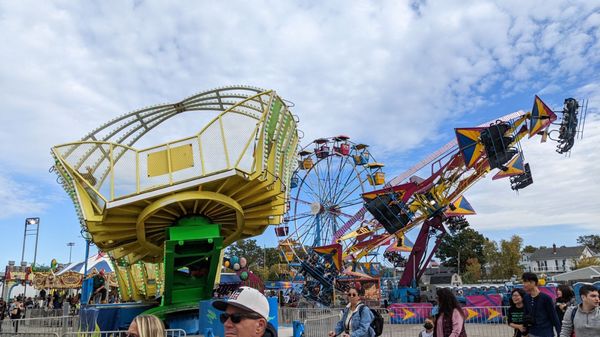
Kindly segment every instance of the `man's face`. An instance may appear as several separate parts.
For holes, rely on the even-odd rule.
[[[528,293],[529,293],[534,289],[536,285],[534,281],[527,281],[523,280],[523,289]]]
[[[595,307],[599,306],[600,302],[599,293],[598,291],[591,291],[586,295],[582,295],[581,297],[584,304],[588,306]]]
[[[233,323],[232,319],[230,318],[223,323],[225,333],[225,337],[261,337],[264,333],[266,326],[266,320],[263,318],[256,319],[248,318],[242,318],[239,323]],[[241,313],[242,314],[248,314],[248,312],[236,307],[229,305],[226,309],[226,313],[231,314]]]

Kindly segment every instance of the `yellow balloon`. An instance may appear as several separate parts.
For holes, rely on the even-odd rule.
[[[225,267],[229,267],[230,266],[230,262],[229,261],[225,261],[224,264]]]

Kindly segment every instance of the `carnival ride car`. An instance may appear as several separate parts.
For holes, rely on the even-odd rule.
[[[532,184],[533,180],[529,164],[525,162],[520,143],[527,134],[529,138],[540,136],[543,143],[549,138],[558,142],[557,153],[564,154],[571,150],[576,137],[582,136],[587,105],[584,101],[582,110],[578,101],[572,98],[565,99],[563,111],[553,112],[537,95],[531,112],[519,111],[475,127],[455,128],[456,140],[448,143],[413,167],[384,185],[383,172],[377,177],[383,165],[371,161],[355,162],[352,169],[358,173],[362,170],[368,173],[366,181],[384,187],[373,191],[357,188],[353,191],[362,191],[363,207],[357,207],[356,196],[346,196],[349,206],[358,208],[354,213],[341,211],[337,191],[347,185],[339,182],[339,173],[329,174],[332,158],[344,164],[343,158],[356,158],[356,152],[351,157],[348,150],[359,152],[359,145],[349,144],[343,152],[341,145],[349,142],[347,137],[319,139],[300,152],[301,162],[292,179],[292,188],[298,189],[292,199],[295,203],[286,217],[288,222],[275,229],[282,238],[279,245],[291,266],[300,263],[300,270],[312,284],[304,296],[329,306],[335,291],[345,291],[338,279],[347,271],[384,248],[384,256],[396,266],[405,267],[396,290],[404,299],[418,291],[417,283],[446,232],[445,226],[463,227],[468,223],[464,216],[476,213],[463,195],[467,190],[491,171],[497,170],[492,179],[509,178],[511,189],[517,191]],[[421,227],[412,249],[406,249],[405,233],[420,225]],[[428,178],[422,178],[414,174],[429,166]],[[309,154],[315,156],[318,163],[327,163],[324,170],[317,167]],[[551,129],[557,119],[557,113],[563,115],[557,129]],[[403,251],[411,251],[407,260],[399,254]],[[313,147],[311,154],[307,149]],[[289,223],[293,224],[291,233]],[[310,184],[311,179],[317,182]]]
[[[199,301],[211,298],[217,272],[221,265],[222,249],[237,240],[261,234],[267,226],[281,223],[286,209],[290,180],[296,164],[296,151],[298,139],[297,122],[284,100],[273,91],[244,86],[234,86],[203,92],[173,104],[159,105],[137,110],[117,118],[94,130],[79,141],[53,147],[54,169],[60,182],[73,201],[83,229],[98,247],[109,254],[117,266],[121,294],[132,299],[144,299],[162,296],[161,305],[148,311],[164,318],[197,311]],[[175,116],[190,111],[208,113],[214,118],[193,136],[144,149],[132,147],[150,131]],[[152,284],[152,291],[145,289]]]

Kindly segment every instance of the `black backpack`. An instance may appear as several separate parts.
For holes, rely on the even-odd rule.
[[[376,310],[370,308],[363,304],[361,305],[365,307],[366,307],[370,310],[373,315],[373,318],[371,322],[370,327],[374,330],[375,334],[375,336],[379,336],[383,333],[384,320],[380,313]],[[362,309],[362,307],[359,311],[359,315],[361,315]]]

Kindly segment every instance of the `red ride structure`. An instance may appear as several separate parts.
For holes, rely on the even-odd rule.
[[[404,271],[398,284],[399,288],[415,288],[425,269],[431,260],[448,226],[463,226],[467,223],[463,216],[475,213],[464,197],[464,193],[487,174],[494,173],[493,179],[509,178],[511,189],[517,191],[532,184],[533,180],[529,164],[525,162],[520,142],[524,138],[540,137],[543,143],[550,139],[558,142],[557,152],[562,154],[570,151],[576,138],[582,135],[587,106],[572,98],[566,99],[562,111],[553,111],[536,95],[531,112],[519,111],[478,126],[455,129],[456,138],[406,172],[395,178],[379,189],[362,193],[363,207],[347,215],[344,223],[339,225],[329,244],[313,245],[302,262],[302,272],[324,284],[321,289],[341,289],[335,278],[349,266],[355,265],[387,245],[385,257],[392,261],[402,261]],[[405,233],[420,225],[420,230],[407,261],[399,257],[404,247]],[[413,175],[430,166],[429,177],[423,178]],[[370,213],[374,219],[367,222],[365,216]],[[323,279],[323,269],[328,277]],[[321,295],[317,300],[329,297]],[[557,115],[562,115],[559,123]]]

